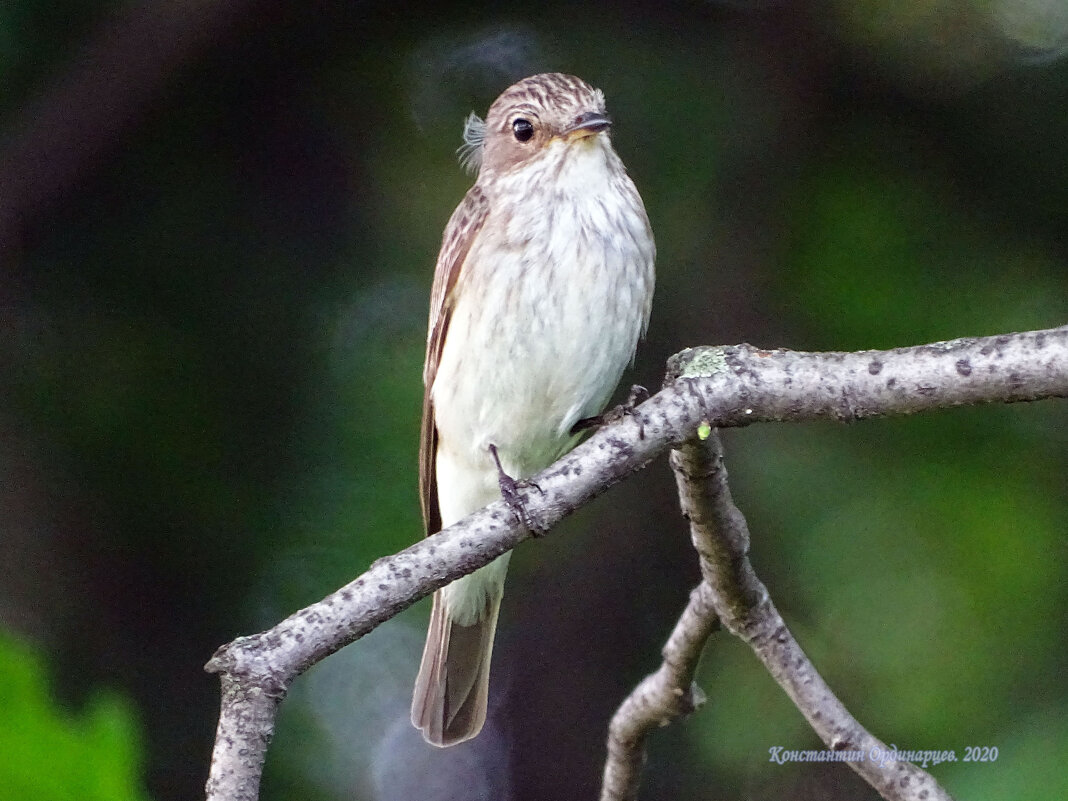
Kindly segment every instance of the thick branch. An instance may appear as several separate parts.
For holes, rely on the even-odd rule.
[[[672,359],[668,386],[640,407],[640,414],[603,429],[534,479],[537,487],[521,491],[521,499],[536,529],[545,530],[673,445],[685,443],[704,422],[721,428],[765,421],[828,419],[850,420],[877,415],[908,414],[927,409],[982,402],[1006,402],[1068,396],[1068,326],[1057,329],[877,352],[817,354],[759,350],[749,346],[690,349]],[[374,563],[364,575],[323,600],[292,615],[267,632],[239,639],[221,648],[205,668],[223,675],[224,703],[208,787],[208,798],[247,801],[257,798],[260,772],[273,728],[275,707],[294,678],[310,666],[363,635],[439,587],[482,566],[528,537],[502,502],[497,502],[430,538]]]

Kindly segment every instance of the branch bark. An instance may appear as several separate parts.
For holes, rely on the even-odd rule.
[[[696,711],[705,701],[705,694],[693,681],[705,643],[720,625],[714,608],[712,586],[703,581],[691,593],[688,604],[662,650],[663,662],[657,671],[644,678],[618,709],[610,722],[607,744],[607,756],[602,784],[601,801],[632,801],[637,798],[641,774],[645,761],[645,740],[653,730]]]
[[[639,413],[603,429],[532,480],[538,488],[521,490],[521,499],[535,528],[543,531],[672,446],[678,446],[692,438],[699,426],[731,427],[771,421],[852,420],[968,404],[1025,401],[1068,396],[1068,328],[1064,328],[860,353],[804,353],[781,350],[765,351],[748,345],[688,349],[669,361],[668,386],[639,407]],[[257,798],[264,757],[273,732],[276,709],[294,678],[316,662],[357,639],[435,589],[482,566],[528,537],[501,500],[393,556],[377,560],[363,576],[263,633],[238,639],[218,650],[205,669],[222,675],[223,703],[206,795],[212,801],[251,801]]]
[[[639,772],[646,733],[689,711],[671,699],[681,694],[682,685],[672,682],[677,675],[693,679],[703,645],[719,623],[747,643],[829,749],[825,761],[844,761],[888,801],[950,801],[950,796],[927,772],[905,760],[872,759],[873,755],[889,755],[892,750],[866,730],[835,696],[789,631],[748,559],[750,537],[746,520],[731,498],[720,439],[713,429],[704,441],[696,439],[671,452],[670,461],[676,477],[683,514],[689,521],[692,541],[699,555],[703,581],[692,593],[690,602],[664,650],[664,664],[659,671],[643,680],[615,715],[612,722],[601,801],[631,801],[637,798]],[[623,741],[621,734],[638,731],[639,736]]]

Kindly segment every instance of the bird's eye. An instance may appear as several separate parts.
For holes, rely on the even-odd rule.
[[[527,142],[533,137],[534,131],[534,126],[529,120],[522,118],[518,118],[512,124],[513,132],[516,139],[520,142]]]

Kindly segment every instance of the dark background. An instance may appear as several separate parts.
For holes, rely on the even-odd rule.
[[[658,387],[666,357],[687,345],[742,342],[802,349],[881,348],[1063,324],[1068,310],[1068,10],[1059,0],[551,4],[195,2],[135,4],[17,0],[0,6],[0,797],[186,800],[203,792],[218,703],[218,681],[201,669],[219,643],[269,626],[419,537],[416,458],[427,298],[442,227],[471,180],[455,164],[463,119],[520,77],[547,69],[577,73],[607,93],[614,141],[644,197],[658,242],[658,290],[649,337],[625,382]],[[934,775],[959,798],[1068,797],[1068,665],[1065,658],[1068,411],[1063,402],[945,411],[908,420],[756,427],[725,435],[734,492],[753,529],[753,561],[799,640],[853,713],[885,741],[906,748],[998,747],[997,762],[934,767]],[[698,573],[663,460],[515,555],[502,615],[488,728],[471,744],[441,752],[426,747],[406,719],[428,609],[425,602],[314,669],[295,683],[268,759],[263,799],[579,799],[597,795],[607,720],[627,691],[649,670]],[[717,634],[699,676],[710,701],[697,715],[655,735],[642,798],[874,798],[845,766],[769,765],[767,749],[821,746],[744,645]]]

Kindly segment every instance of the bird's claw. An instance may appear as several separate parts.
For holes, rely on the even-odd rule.
[[[641,385],[632,385],[627,400],[623,403],[599,415],[579,420],[572,427],[570,433],[574,436],[582,431],[599,427],[617,422],[628,416],[633,417],[639,426],[639,438],[644,440],[644,420],[642,416],[637,410],[638,406],[650,397],[649,391]]]
[[[543,529],[533,523],[520,496],[520,490],[531,486],[540,492],[544,492],[539,485],[532,481],[513,478],[504,471],[500,461],[496,446],[491,444],[489,448],[495,462],[498,473],[498,483],[502,498],[518,521],[522,525],[535,537],[540,536],[545,533]]]

